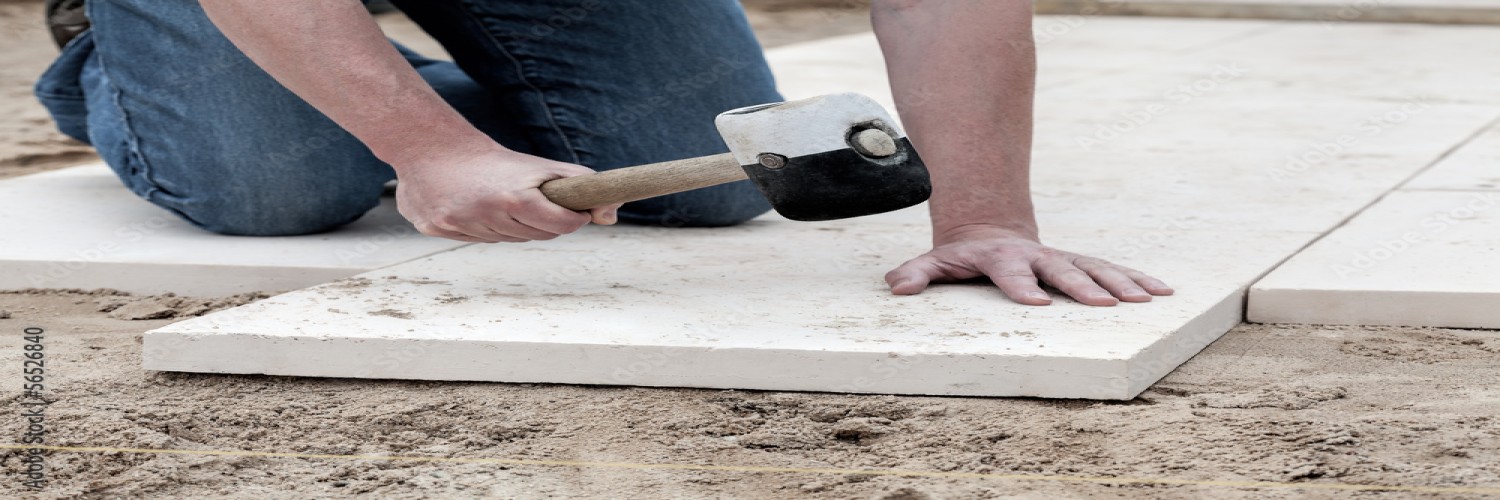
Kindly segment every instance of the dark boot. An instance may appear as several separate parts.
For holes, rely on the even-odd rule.
[[[78,35],[89,28],[90,24],[84,12],[84,0],[47,0],[46,7],[46,21],[56,45],[61,48]]]

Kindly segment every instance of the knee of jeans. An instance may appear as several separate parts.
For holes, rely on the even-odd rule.
[[[313,234],[330,231],[355,221],[378,204],[382,191],[379,187],[355,189],[314,184],[307,187],[248,190],[226,193],[216,193],[207,201],[196,203],[170,204],[172,208],[197,226],[217,234],[251,236],[291,236]]]

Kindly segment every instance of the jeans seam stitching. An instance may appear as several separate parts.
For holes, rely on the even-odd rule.
[[[145,199],[154,201],[154,195],[161,190],[151,175],[151,168],[144,156],[140,151],[139,138],[131,123],[131,115],[125,108],[121,101],[123,93],[119,87],[110,77],[109,65],[106,61],[104,51],[97,48],[101,38],[100,34],[97,29],[93,29],[94,33],[93,37],[96,44],[95,55],[98,59],[99,69],[104,78],[104,83],[109,94],[109,102],[120,114],[122,125],[121,129],[125,139],[127,152],[124,159],[127,170],[133,165],[138,165],[140,171],[139,181],[143,182],[145,188],[140,196]],[[95,5],[91,1],[88,6]]]
[[[511,61],[523,85],[535,92],[540,98],[541,106],[551,127],[562,141],[564,147],[572,158],[573,163],[581,163],[581,159],[571,140],[558,121],[546,93],[533,83],[529,79],[524,65],[490,30],[485,22],[467,8],[463,8],[463,13],[481,27],[486,37],[501,54]]]
[[[35,95],[40,98],[59,99],[78,101],[87,101],[86,96],[71,95],[65,94],[61,94],[39,91],[34,91]]]

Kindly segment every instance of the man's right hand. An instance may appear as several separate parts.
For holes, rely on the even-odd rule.
[[[443,157],[424,160],[419,164],[397,165],[398,175],[397,199],[399,211],[423,234],[470,242],[522,242],[534,240],[549,240],[575,231],[588,223],[614,224],[618,205],[595,208],[586,212],[578,212],[553,204],[537,188],[548,180],[594,173],[589,168],[514,152],[495,145],[482,151],[448,154]]]
[[[424,234],[472,242],[516,242],[551,239],[576,230],[589,222],[613,224],[618,206],[599,207],[587,212],[575,212],[549,202],[537,188],[550,179],[593,173],[591,169],[513,152],[492,141],[444,101],[391,44],[359,0],[308,2],[296,0],[205,0],[200,3],[214,24],[246,55],[281,83],[362,141],[376,156],[394,167],[400,180],[397,196],[400,212]]]

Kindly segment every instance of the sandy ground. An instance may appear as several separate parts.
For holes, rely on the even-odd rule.
[[[1069,400],[941,398],[568,386],[340,380],[158,373],[139,370],[141,333],[182,318],[255,299],[253,295],[220,302],[180,297],[133,297],[104,292],[33,291],[0,294],[0,356],[19,380],[24,327],[45,328],[48,443],[68,446],[268,451],[289,453],[481,458],[818,469],[899,469],[964,474],[1047,476],[1053,480],[1020,480],[991,477],[912,477],[820,472],[654,469],[639,466],[541,465],[267,457],[58,452],[48,456],[50,486],[38,498],[236,497],[303,498],[375,494],[384,497],[779,497],[912,499],[1101,497],[1224,498],[1386,496],[1455,498],[1479,494],[1347,491],[1339,484],[1500,488],[1500,369],[1500,333],[1492,331],[1242,325],[1134,401],[1113,403]],[[40,6],[0,2],[0,177],[78,163],[91,153],[57,135],[29,94],[30,81],[55,54],[35,20]],[[823,0],[817,9],[797,8],[808,0],[752,1],[752,19],[767,46],[868,29],[862,10],[848,0]],[[0,496],[34,495],[20,488],[18,452],[0,450]],[[16,442],[23,434],[19,392],[10,392],[0,424],[0,442]],[[398,16],[381,18],[389,33],[427,51],[415,27]],[[1172,481],[1263,481],[1292,484],[1254,488]],[[1134,484],[1101,484],[1080,479],[1097,476],[1146,478]]]
[[[32,95],[32,85],[58,53],[41,21],[43,15],[42,2],[18,2],[14,0],[0,0],[0,178],[8,177],[79,164],[97,158],[90,148],[57,132],[45,110]]]
[[[1500,338],[1494,331],[1240,326],[1134,401],[1113,403],[1060,400],[861,396],[822,394],[510,384],[338,380],[145,372],[139,369],[141,332],[172,320],[121,321],[100,310],[120,307],[121,296],[49,292],[0,295],[0,305],[14,317],[0,321],[5,363],[18,367],[22,327],[44,327],[51,404],[47,409],[50,442],[60,445],[314,453],[848,469],[890,468],[967,473],[1129,477],[1186,480],[1464,487],[1500,487],[1500,371],[1495,370]],[[254,496],[286,499],[374,493],[389,498],[502,496],[531,497],[985,498],[1124,497],[1196,498],[1343,497],[1348,491],[1160,484],[1104,485],[1085,482],[754,472],[408,462],[375,460],[58,453],[49,458],[52,484],[40,498]],[[22,435],[19,418],[0,419],[0,436]],[[20,492],[13,476],[0,481],[0,497]],[[1460,498],[1466,495],[1400,492],[1392,496]],[[0,462],[8,472],[19,466],[15,452],[6,452]]]

